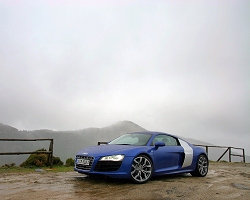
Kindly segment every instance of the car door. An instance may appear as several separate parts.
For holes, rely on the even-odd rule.
[[[180,145],[177,139],[171,136],[167,135],[158,135],[154,138],[153,143],[154,146],[155,142],[160,141],[165,143],[165,146],[157,147],[159,148],[155,149],[153,153],[154,157],[154,168],[156,173],[159,172],[165,172],[178,169],[178,168],[182,167],[180,166],[183,160],[183,156],[184,150]]]

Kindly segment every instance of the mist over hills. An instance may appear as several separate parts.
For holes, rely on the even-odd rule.
[[[67,158],[74,158],[75,154],[81,149],[88,146],[92,146],[97,145],[98,141],[102,141],[106,142],[111,140],[125,133],[141,131],[147,131],[147,130],[134,123],[130,121],[121,121],[109,126],[101,128],[88,128],[79,130],[59,131],[55,131],[46,129],[27,131],[21,131],[11,126],[0,123],[0,138],[5,139],[30,139],[47,138],[54,139],[54,156],[57,156],[61,158],[61,160],[65,162]],[[0,141],[0,152],[9,152],[34,151],[38,149],[42,148],[49,149],[49,141],[29,142],[20,141],[10,142],[4,141]],[[0,156],[0,165],[12,163],[20,164],[27,159],[29,155],[11,155],[9,156]],[[212,148],[211,151],[209,148],[209,160],[217,160],[222,154],[225,150]],[[193,144],[208,145],[213,145],[208,143],[189,138],[182,138],[188,141]],[[221,160],[228,160],[228,156],[226,154]],[[236,158],[232,161],[241,161],[243,158]],[[250,162],[249,156],[246,156],[246,161]]]
[[[5,124],[0,123],[0,133],[6,133],[11,132],[9,133],[14,132],[19,130],[15,128],[8,125],[3,125]]]
[[[17,129],[8,125],[0,124],[0,138],[16,139],[23,138],[29,139],[46,138],[50,138],[54,139],[54,156],[60,157],[64,163],[67,158],[73,158],[78,151],[84,147],[96,145],[98,141],[109,141],[125,133],[131,132],[142,131],[146,131],[145,129],[132,122],[128,121],[122,121],[107,127],[101,128],[88,128],[79,130],[69,131],[56,131],[44,129],[40,130],[26,131],[20,131]],[[0,152],[9,152],[30,151],[34,151],[38,149],[42,148],[49,149],[49,141],[29,142],[17,141],[13,142],[0,142]],[[13,155],[9,156],[0,156],[0,165],[7,163],[13,163],[19,164],[23,162],[29,155]]]

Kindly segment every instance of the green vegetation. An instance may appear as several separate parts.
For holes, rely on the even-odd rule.
[[[73,171],[74,161],[75,160],[71,158],[67,158],[65,166],[59,157],[54,157],[53,155],[53,169],[49,168],[48,158],[48,154],[31,154],[26,161],[24,161],[18,168],[15,163],[7,164],[4,165],[0,167],[0,174],[3,173],[16,173],[20,172],[21,173],[40,172],[68,172]],[[47,150],[43,148],[36,151],[45,151]]]
[[[34,166],[39,167],[49,166],[48,159],[48,154],[44,154],[40,153],[42,154],[31,154],[25,162],[24,162],[19,166],[24,167],[30,167]],[[63,165],[63,163],[59,157],[54,157],[53,155],[53,165]],[[47,150],[43,148],[36,151],[39,151],[37,152],[42,151],[47,151]]]
[[[68,166],[74,166],[74,159],[70,158],[69,157],[66,161],[66,166],[70,167]]]
[[[63,163],[59,157],[54,157],[53,155],[53,165],[59,165],[59,166],[63,165]]]
[[[2,167],[7,167],[7,168],[16,166],[16,164],[14,163],[10,163],[12,164],[6,164]]]

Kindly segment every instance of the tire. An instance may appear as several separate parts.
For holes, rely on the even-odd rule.
[[[208,159],[206,155],[202,154],[198,157],[198,158],[195,171],[191,172],[190,174],[193,176],[199,177],[203,177],[207,175],[208,171]]]
[[[131,179],[136,183],[144,183],[148,181],[151,178],[153,169],[152,163],[150,159],[146,156],[144,155],[137,155],[139,156],[135,157],[132,163],[131,170]]]

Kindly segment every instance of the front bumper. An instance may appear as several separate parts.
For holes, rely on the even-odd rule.
[[[125,156],[122,162],[112,161],[99,161],[100,159],[100,157],[95,157],[92,163],[92,166],[87,170],[81,167],[75,163],[75,165],[74,170],[80,173],[90,175],[102,175],[107,176],[113,178],[130,178],[131,166],[133,161],[133,157],[127,157]]]

